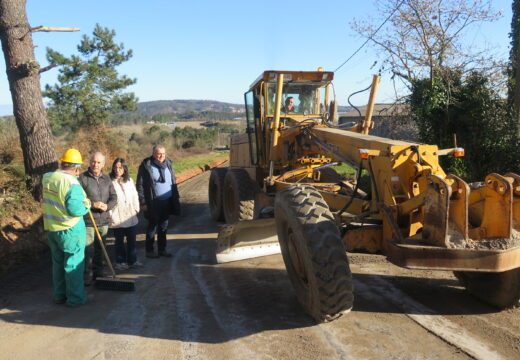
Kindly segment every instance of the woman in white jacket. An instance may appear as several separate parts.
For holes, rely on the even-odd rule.
[[[114,187],[117,194],[117,204],[110,212],[111,221],[110,226],[114,233],[116,248],[116,261],[115,268],[119,270],[125,270],[131,267],[138,267],[143,265],[137,259],[135,244],[136,238],[138,219],[138,214],[140,209],[138,196],[134,182],[129,176],[128,169],[125,159],[121,158],[117,158],[113,161],[111,176]],[[124,241],[126,236],[126,248]]]

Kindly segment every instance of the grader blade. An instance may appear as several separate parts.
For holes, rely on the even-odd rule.
[[[512,184],[513,194],[513,209],[512,213],[513,221],[513,231],[520,231],[520,176],[516,174],[512,173],[508,173],[503,176]]]
[[[484,301],[500,308],[504,308],[519,305],[520,291],[520,176],[510,173],[503,176],[493,173],[488,175],[483,183],[477,183],[470,186],[461,179],[453,175],[448,175],[444,181],[432,177],[430,184],[432,189],[425,203],[424,227],[422,233],[422,240],[430,240],[427,246],[408,243],[406,238],[401,243],[391,242],[387,250],[388,258],[395,264],[414,269],[426,269],[453,270],[456,276],[469,292]],[[443,243],[443,233],[447,228],[446,241]]]
[[[223,227],[219,232],[217,240],[216,258],[218,263],[224,263],[280,253],[280,248],[277,236],[275,218],[269,218],[267,219],[262,219],[243,221]]]
[[[468,241],[468,208],[470,189],[469,185],[463,179],[451,174],[446,177],[446,180],[452,182],[452,190],[449,205],[449,224],[448,228],[449,234],[449,240],[460,238],[464,241]],[[447,247],[450,247],[449,242]]]
[[[520,305],[520,177],[512,172],[503,176],[496,174],[491,174],[486,177],[484,186],[475,191],[475,195],[469,197],[471,204],[469,210],[474,215],[470,222],[476,223],[476,227],[470,230],[469,235],[478,244],[480,249],[484,248],[489,250],[480,250],[480,253],[495,251],[504,252],[499,256],[495,256],[496,260],[501,262],[493,268],[494,272],[473,272],[455,271],[456,276],[469,292],[482,300],[500,308],[506,308]]]
[[[434,243],[437,245],[445,247],[448,231],[449,207],[449,200],[451,196],[451,187],[442,179],[436,176],[429,177],[431,187],[436,190],[431,191],[431,195],[425,198],[424,225],[422,235],[423,239]]]
[[[474,240],[480,242],[492,239],[511,239],[513,230],[513,190],[512,185],[513,181],[511,177],[505,177],[498,174],[489,174],[486,178],[483,186],[470,192],[469,213],[470,218],[469,223],[474,226],[469,230],[469,237]]]

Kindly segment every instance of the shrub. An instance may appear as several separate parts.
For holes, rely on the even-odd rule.
[[[20,144],[18,131],[13,117],[5,117],[0,119],[0,164],[9,164],[15,160],[22,160],[22,152]]]
[[[426,79],[413,82],[413,87],[409,102],[418,126],[420,139],[423,142],[437,145],[441,148],[449,148],[453,146],[453,133],[457,138],[457,145],[465,148],[465,158],[461,159],[447,156],[441,158],[441,163],[446,172],[452,172],[470,181],[482,181],[487,174],[493,172],[503,173],[520,170],[519,149],[519,143],[516,133],[517,126],[511,108],[495,89],[491,88],[488,80],[483,74],[476,72],[465,78],[456,72],[450,72],[444,78]]]

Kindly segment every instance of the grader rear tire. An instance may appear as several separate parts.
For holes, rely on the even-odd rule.
[[[224,181],[227,170],[227,168],[213,168],[211,172],[208,189],[209,203],[210,211],[212,218],[216,221],[224,221],[223,198]]]
[[[465,286],[467,291],[478,298],[498,308],[503,309],[520,305],[520,267],[506,272],[496,273],[462,272],[454,272],[455,276],[459,279],[460,283]]]
[[[251,179],[246,171],[242,169],[231,169],[226,172],[224,182],[223,205],[225,219],[228,224],[233,224],[243,220],[249,220],[253,219],[254,211],[254,199],[257,186]]]
[[[277,226],[277,231],[282,254],[288,275],[293,285],[298,300],[302,306],[318,323],[331,321],[350,311],[353,305],[353,294],[352,277],[345,249],[339,234],[337,226],[329,209],[319,192],[312,186],[299,185],[287,188],[277,193],[275,200],[275,215]]]

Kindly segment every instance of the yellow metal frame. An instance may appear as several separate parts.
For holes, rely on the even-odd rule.
[[[440,149],[436,146],[396,140],[367,135],[373,126],[372,117],[379,77],[374,77],[366,115],[362,122],[347,131],[325,125],[319,121],[307,122],[312,117],[295,115],[281,121],[281,107],[283,85],[287,80],[316,81],[332,80],[334,74],[326,72],[265,71],[252,85],[251,89],[260,89],[261,119],[255,119],[258,128],[263,128],[263,143],[257,143],[266,153],[265,161],[259,161],[259,167],[263,169],[263,186],[267,191],[275,192],[300,182],[313,186],[319,191],[336,217],[339,225],[347,224],[352,228],[342,237],[347,249],[386,253],[392,262],[405,267],[499,272],[520,266],[520,247],[497,251],[462,248],[467,245],[499,238],[510,238],[514,231],[520,231],[520,176],[513,174],[489,174],[481,188],[472,188],[459,177],[445,174],[439,163],[439,156],[464,154],[461,148]],[[314,168],[334,161],[357,164],[371,174],[371,198],[365,199],[345,195],[338,184],[321,182]],[[275,81],[277,86],[274,115],[266,115],[269,104],[267,84]],[[326,105],[330,96],[330,83],[325,89]]]

